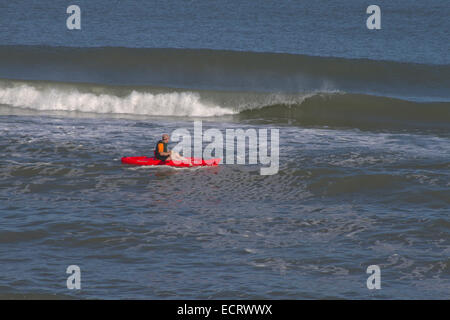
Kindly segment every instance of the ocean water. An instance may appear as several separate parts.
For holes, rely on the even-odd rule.
[[[450,299],[450,159],[450,75],[448,1],[380,1],[382,30],[367,30],[367,4],[363,1],[205,1],[81,1],[81,30],[66,29],[66,1],[20,1],[0,2],[0,298],[13,299]],[[194,121],[202,121],[203,130],[216,129],[225,135],[226,129],[279,130],[279,168],[275,175],[260,175],[261,164],[230,164],[201,168],[139,167],[121,164],[121,157],[151,155],[161,134],[183,129],[193,132]],[[75,264],[81,269],[81,290],[68,290],[66,268]],[[381,267],[381,289],[367,289],[367,266]]]

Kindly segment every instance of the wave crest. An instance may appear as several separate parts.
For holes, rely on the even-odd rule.
[[[157,86],[207,90],[269,92],[308,92],[331,89],[347,92],[402,97],[409,99],[435,101],[449,100],[450,76],[450,66],[358,59],[350,59],[330,57],[316,57],[297,54],[264,53],[200,49],[129,48],[111,47],[84,48],[68,47],[20,46],[0,46],[0,73],[4,78],[52,81],[64,81],[96,83],[105,85],[136,86]]]
[[[128,114],[143,115],[166,116],[194,116],[205,117],[226,115],[235,113],[231,110],[214,104],[201,101],[200,95],[195,92],[183,92],[149,93],[133,91],[129,94],[123,97],[107,94],[98,94],[81,92],[74,88],[67,90],[49,87],[40,89],[28,84],[17,84],[11,87],[0,87],[0,103],[11,106],[36,110],[57,111],[72,111],[109,114]]]

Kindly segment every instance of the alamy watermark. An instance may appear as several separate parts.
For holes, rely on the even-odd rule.
[[[182,153],[183,157],[194,157],[194,165],[197,162],[201,163],[202,159],[220,158],[224,164],[249,164],[254,165],[261,164],[260,175],[272,175],[278,173],[279,167],[279,130],[277,129],[239,129],[225,129],[225,136],[221,130],[211,128],[203,131],[202,121],[194,121],[193,136],[189,130],[185,128],[180,128],[173,131],[171,135],[171,141],[178,142],[172,151]],[[208,142],[205,148],[203,148],[203,142]],[[172,160],[176,163],[181,163],[181,160]]]
[[[67,29],[72,30],[81,30],[81,8],[77,5],[71,5],[67,8],[66,13],[71,15],[67,18],[66,23]],[[366,25],[369,30],[377,30],[381,29],[381,8],[377,5],[369,5],[366,10],[366,14],[371,14],[366,21]]]
[[[368,14],[372,14],[367,18],[366,22],[366,25],[369,30],[380,30],[381,28],[381,10],[379,6],[377,5],[371,5],[367,7],[366,12]]]
[[[79,6],[77,5],[71,5],[67,8],[66,13],[71,15],[67,18],[66,23],[67,29],[72,30],[80,30],[81,28],[81,10]]]
[[[366,273],[371,275],[367,278],[366,284],[368,289],[370,290],[377,289],[381,289],[381,270],[379,266],[377,265],[371,265],[367,267]]]
[[[72,290],[75,289],[81,289],[81,270],[79,266],[75,265],[71,265],[67,267],[66,272],[66,273],[71,275],[67,278],[66,284],[68,289]]]

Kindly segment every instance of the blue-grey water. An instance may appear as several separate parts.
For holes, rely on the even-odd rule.
[[[81,30],[67,30],[67,1],[0,1],[0,299],[42,298],[135,299],[450,299],[450,80],[449,1],[377,1],[381,9],[381,30],[367,30],[367,1],[165,1],[76,1],[81,9]],[[225,134],[226,129],[279,129],[280,137],[278,174],[260,176],[260,165],[222,164],[217,167],[178,169],[166,167],[140,167],[121,164],[121,157],[150,155],[161,134],[184,128],[193,133],[194,120],[202,120],[203,130],[216,129]],[[81,290],[68,290],[66,268],[77,264],[81,270]],[[368,290],[366,268],[377,264],[381,271],[381,289]]]

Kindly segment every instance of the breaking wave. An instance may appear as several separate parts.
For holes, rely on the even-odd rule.
[[[0,104],[9,109],[25,109],[35,111],[55,111],[118,115],[188,117],[215,117],[220,121],[220,116],[231,116],[237,120],[247,120],[315,126],[370,128],[388,128],[392,127],[405,128],[450,128],[450,102],[417,102],[388,97],[348,93],[337,91],[301,93],[294,94],[276,93],[218,91],[147,87],[131,87],[33,81],[0,80]]]
[[[83,82],[107,85],[134,86],[156,86],[192,89],[232,91],[307,93],[311,92],[337,90],[346,92],[399,97],[403,99],[422,101],[449,101],[450,77],[450,66],[360,59],[349,59],[330,57],[319,57],[296,54],[268,53],[199,49],[139,48],[104,47],[91,48],[28,46],[0,46],[0,78],[38,80],[61,82]]]
[[[87,92],[81,92],[75,88],[66,90],[49,86],[43,88],[39,88],[28,84],[21,83],[17,83],[11,87],[4,87],[0,86],[0,103],[9,106],[44,111],[71,111],[108,114],[118,114],[180,116],[218,116],[234,113],[230,110],[213,104],[202,102],[198,93],[192,92],[179,92],[151,93],[132,91],[127,95],[122,97],[104,93],[98,94]]]

